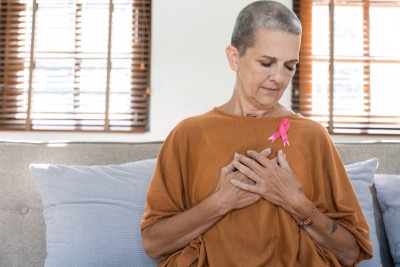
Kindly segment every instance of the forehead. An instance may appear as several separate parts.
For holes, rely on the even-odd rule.
[[[257,29],[254,35],[254,46],[247,49],[253,54],[256,54],[256,56],[265,56],[274,57],[278,59],[283,59],[287,60],[298,59],[299,55],[301,40],[301,35],[294,34],[280,31],[274,31],[266,29]]]

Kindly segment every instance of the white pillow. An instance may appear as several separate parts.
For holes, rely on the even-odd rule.
[[[370,234],[370,238],[372,243],[373,253],[373,257],[368,260],[361,261],[357,266],[362,267],[371,267],[382,266],[380,254],[380,246],[377,235],[374,215],[373,202],[371,191],[374,180],[374,176],[378,165],[378,159],[374,158],[368,160],[346,165],[344,165],[350,179],[362,209],[367,222],[369,226]]]
[[[375,185],[377,192],[377,196],[380,207],[383,215],[383,219],[392,256],[395,263],[396,267],[400,267],[400,175],[377,174],[375,178]]]
[[[155,167],[156,159],[152,159],[117,165],[91,166],[76,166],[32,164],[30,168],[33,175],[44,206],[44,218],[46,226],[47,254],[45,265],[47,267],[58,266],[73,267],[102,266],[156,266],[156,261],[147,257],[142,247],[140,224],[144,209],[146,192]]]

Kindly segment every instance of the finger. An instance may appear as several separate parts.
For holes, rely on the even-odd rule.
[[[266,157],[268,157],[271,153],[272,149],[271,151],[271,148],[267,148],[263,150],[259,153]]]
[[[254,185],[248,184],[235,179],[232,179],[231,182],[234,186],[240,189],[253,193],[257,194],[257,187]]]
[[[255,172],[259,174],[263,173],[264,172],[264,168],[262,163],[258,162],[255,158],[246,157],[246,156],[240,154],[236,154],[235,157],[235,159]],[[262,156],[260,156],[264,161],[268,161],[268,159]],[[258,154],[260,154],[256,152],[254,150],[253,152]]]
[[[233,164],[234,160],[235,162],[235,156],[230,163],[229,163],[221,169],[221,172],[225,174],[226,175],[235,171],[236,169]]]
[[[270,160],[265,156],[261,153],[263,152],[257,153],[256,151],[250,150],[246,152],[249,156],[250,157],[255,160],[261,165],[264,167],[267,167],[269,163],[270,165]]]
[[[286,169],[290,169],[289,163],[288,162],[286,158],[286,155],[281,151],[283,150],[279,150],[278,153],[277,157],[278,163],[282,168]]]
[[[233,163],[234,167],[240,172],[246,176],[250,179],[257,183],[257,182],[261,180],[254,169],[261,168],[262,168],[260,165],[253,160],[239,155],[235,161]],[[248,166],[251,165],[253,166]]]
[[[270,163],[278,164],[278,160],[276,156],[275,158],[274,158],[270,160],[272,162]]]
[[[231,181],[231,179],[235,179],[240,181],[244,183],[251,184],[255,184],[255,182],[254,181],[250,179],[239,171],[237,171],[230,175]]]

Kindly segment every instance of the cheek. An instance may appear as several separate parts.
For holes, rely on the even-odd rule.
[[[261,67],[259,67],[253,71],[253,78],[255,82],[261,83],[263,82],[269,77],[271,70],[267,68]]]
[[[250,71],[246,71],[242,76],[243,79],[246,84],[255,87],[253,86],[257,86],[261,84],[267,79],[268,75],[268,70],[267,70],[264,68],[254,68]]]
[[[295,73],[296,72],[289,72],[291,73],[286,72],[284,78],[285,76],[285,83],[289,83],[293,77]]]

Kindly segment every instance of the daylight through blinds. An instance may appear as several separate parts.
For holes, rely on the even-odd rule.
[[[299,68],[293,80],[293,98],[292,106],[294,110],[323,123],[331,133],[356,134],[400,134],[400,106],[398,102],[400,95],[399,85],[400,81],[400,38],[397,33],[400,32],[400,1],[394,0],[381,0],[377,1],[361,0],[326,1],[294,0],[294,10],[299,16],[303,26],[302,44]]]
[[[145,131],[148,122],[150,42],[150,0],[62,0],[58,1],[44,0],[0,0],[0,130],[48,130],[71,131]]]

